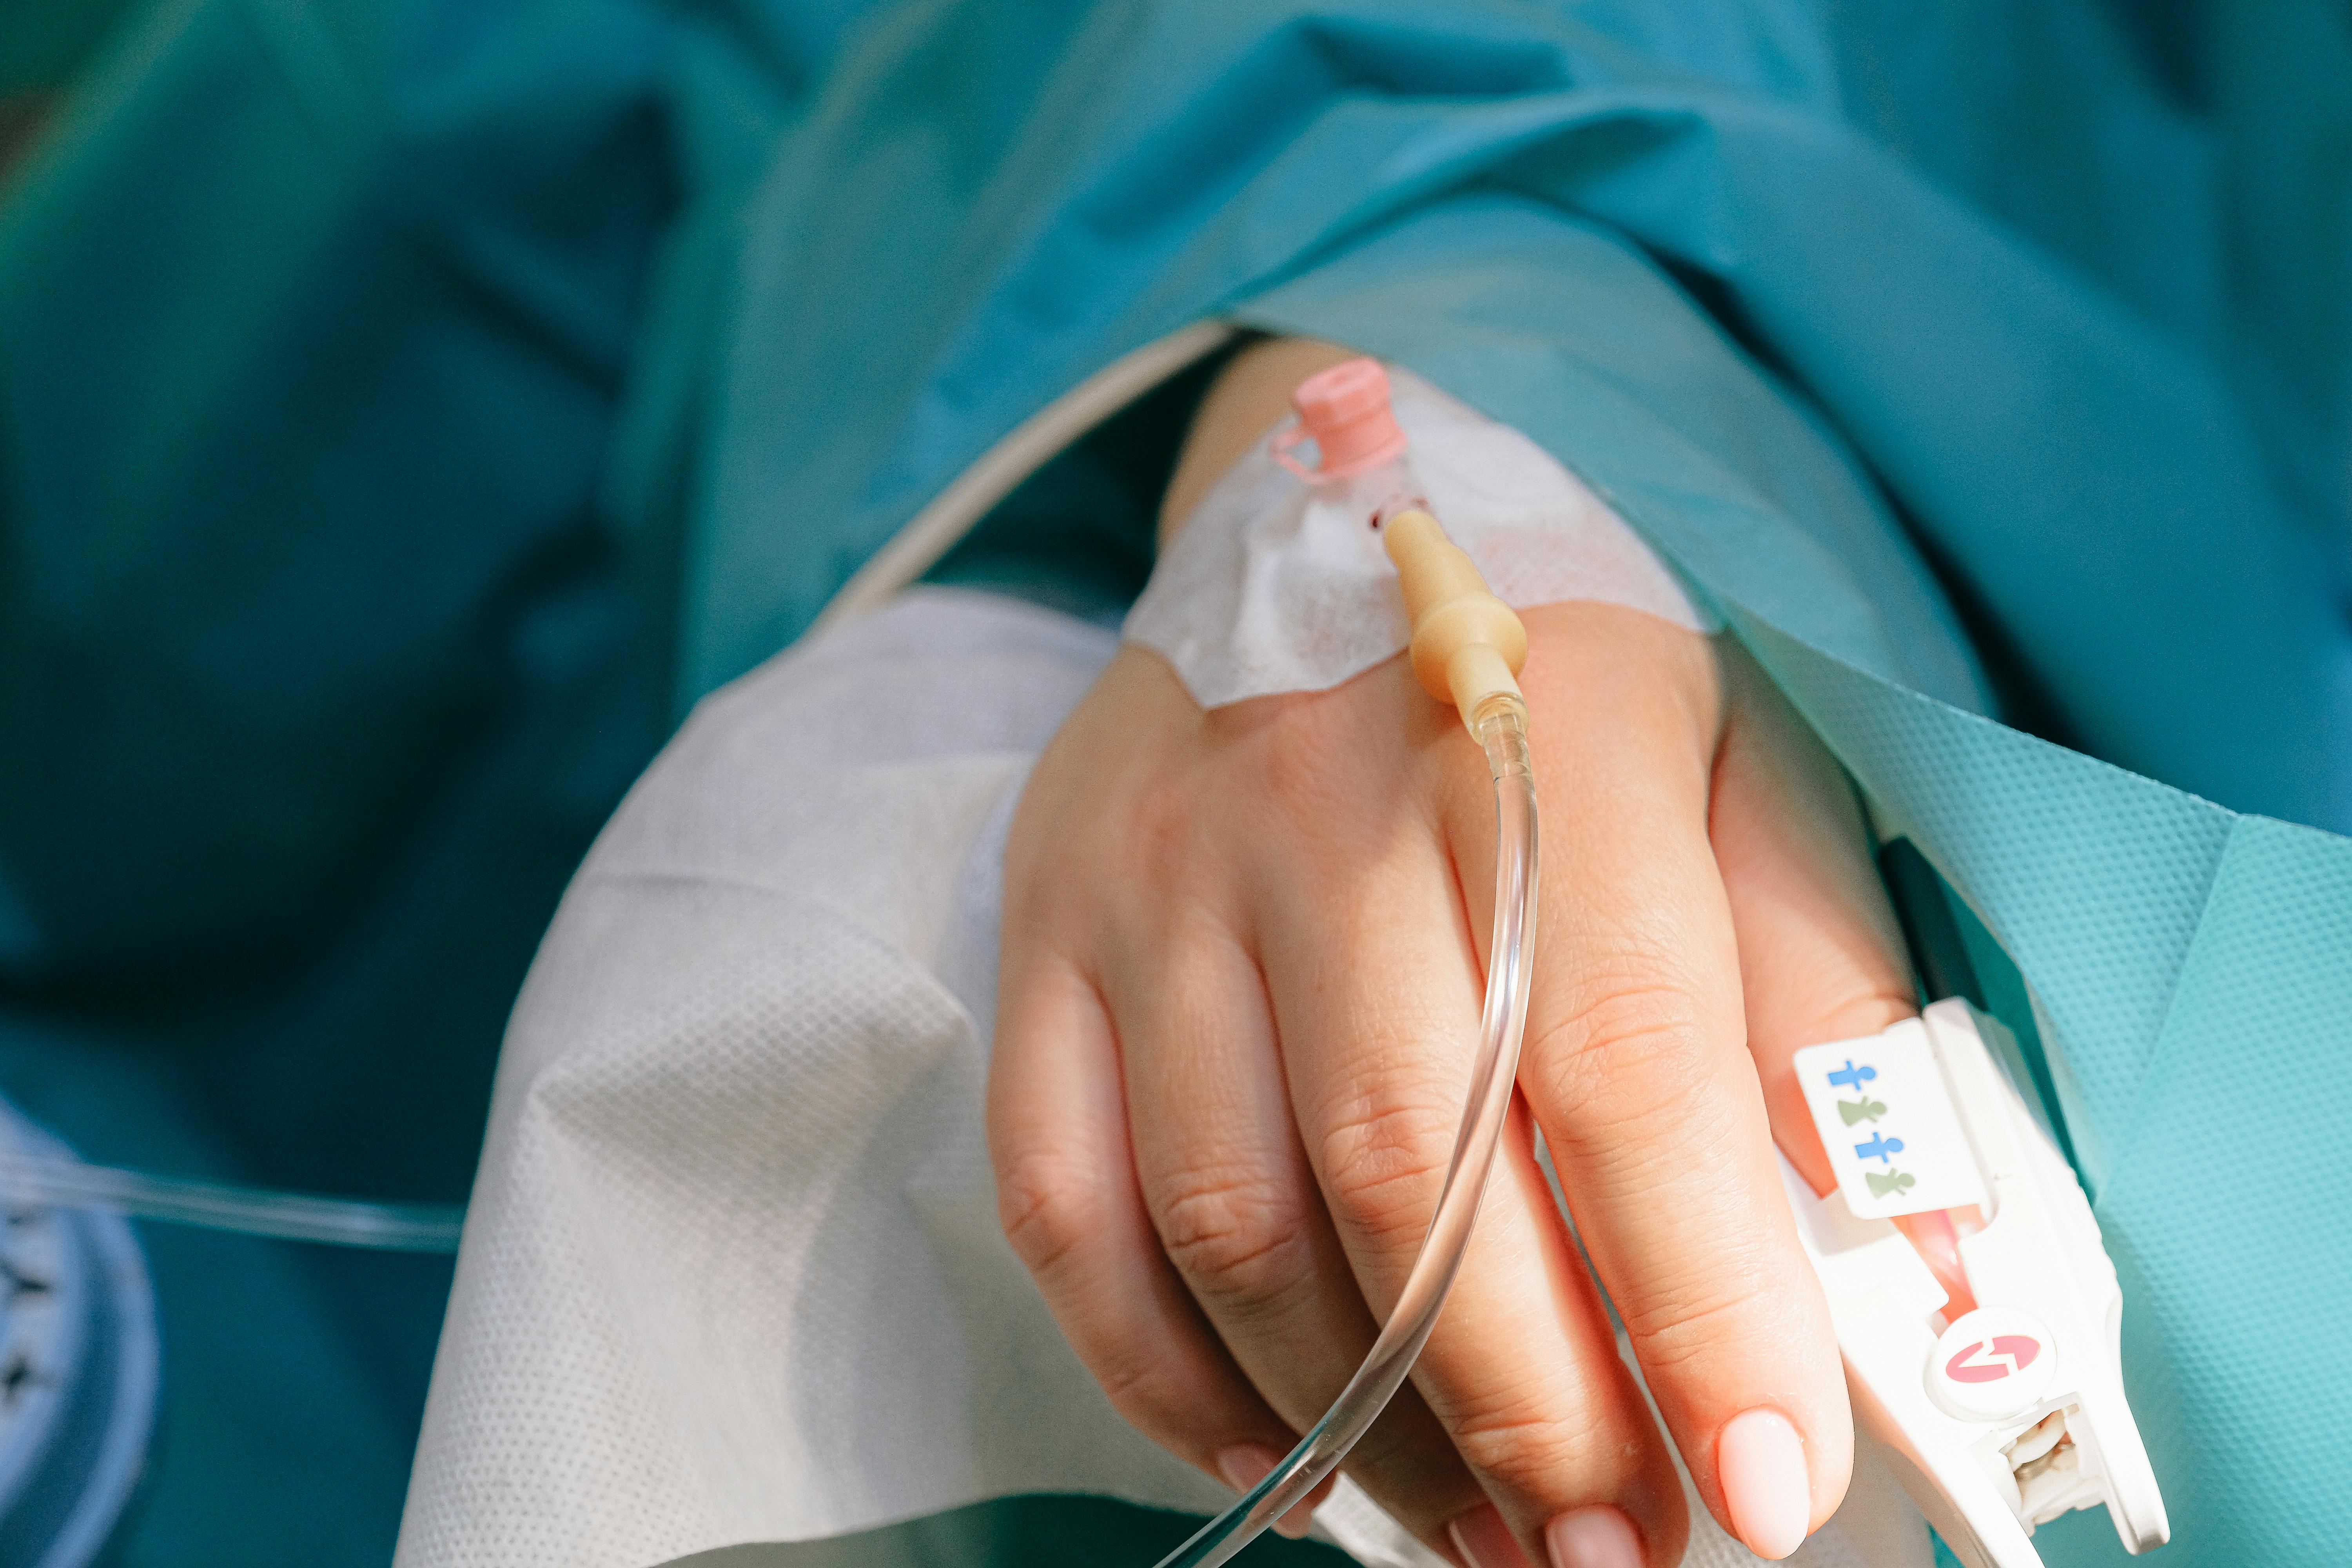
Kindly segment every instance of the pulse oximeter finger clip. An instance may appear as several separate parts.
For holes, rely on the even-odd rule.
[[[1802,1243],[1829,1300],[1858,1421],[1881,1443],[1906,1489],[1967,1568],[2042,1568],[2031,1540],[2034,1528],[2074,1510],[2105,1505],[2126,1550],[2137,1555],[2169,1539],[2164,1503],[2121,1382],[2121,1289],[2086,1197],[2019,1084],[2027,1081],[2014,1041],[1998,1022],[1958,1000],[1946,1000],[1874,1037],[1801,1049],[1794,1067],[1840,1185],[1820,1198],[1783,1159],[1782,1175]],[[1967,1205],[1984,1210],[1987,1223],[1956,1242],[1976,1306],[1946,1321],[1951,1297],[1893,1220]]]

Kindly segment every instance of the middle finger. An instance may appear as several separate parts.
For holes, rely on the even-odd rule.
[[[1264,948],[1276,1019],[1306,1148],[1357,1281],[1378,1314],[1392,1306],[1423,1237],[1458,1127],[1476,1041],[1482,979],[1451,854],[1434,831],[1316,856],[1322,875],[1271,893]],[[1535,1164],[1524,1116],[1517,1116],[1480,1212],[1471,1246],[1412,1379],[1521,1544],[1536,1548],[1548,1521],[1598,1506],[1612,1506],[1628,1517],[1654,1563],[1677,1560],[1687,1527],[1671,1460],[1616,1350],[1607,1316]],[[1405,1522],[1431,1540],[1429,1509]],[[1496,1568],[1490,1546],[1475,1568]]]

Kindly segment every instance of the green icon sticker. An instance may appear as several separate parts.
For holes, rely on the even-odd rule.
[[[1864,1172],[1871,1194],[1874,1197],[1885,1197],[1900,1194],[1916,1184],[1916,1177],[1898,1169],[1883,1173]]]

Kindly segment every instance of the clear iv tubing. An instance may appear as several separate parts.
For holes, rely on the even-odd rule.
[[[1434,1214],[1396,1304],[1366,1359],[1330,1408],[1294,1450],[1249,1492],[1160,1562],[1157,1568],[1208,1568],[1224,1563],[1298,1503],[1335,1470],[1401,1386],[1432,1331],[1466,1250],[1510,1107],[1527,1015],[1529,985],[1528,954],[1537,912],[1538,821],[1522,705],[1515,697],[1496,695],[1480,704],[1471,724],[1486,752],[1496,792],[1497,829],[1496,899],[1480,1038],[1460,1127]]]
[[[459,1205],[374,1203],[210,1183],[88,1164],[68,1158],[0,1152],[0,1203],[106,1209],[136,1217],[287,1240],[397,1251],[448,1253],[456,1252],[465,1210]]]

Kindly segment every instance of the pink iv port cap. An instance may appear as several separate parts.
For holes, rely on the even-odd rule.
[[[1300,384],[1291,395],[1300,424],[1276,439],[1276,453],[1287,466],[1313,479],[1342,479],[1371,469],[1402,454],[1409,442],[1391,412],[1390,381],[1377,360],[1360,356],[1318,373]],[[1288,456],[1287,447],[1311,438],[1319,449],[1320,468],[1310,471]]]

